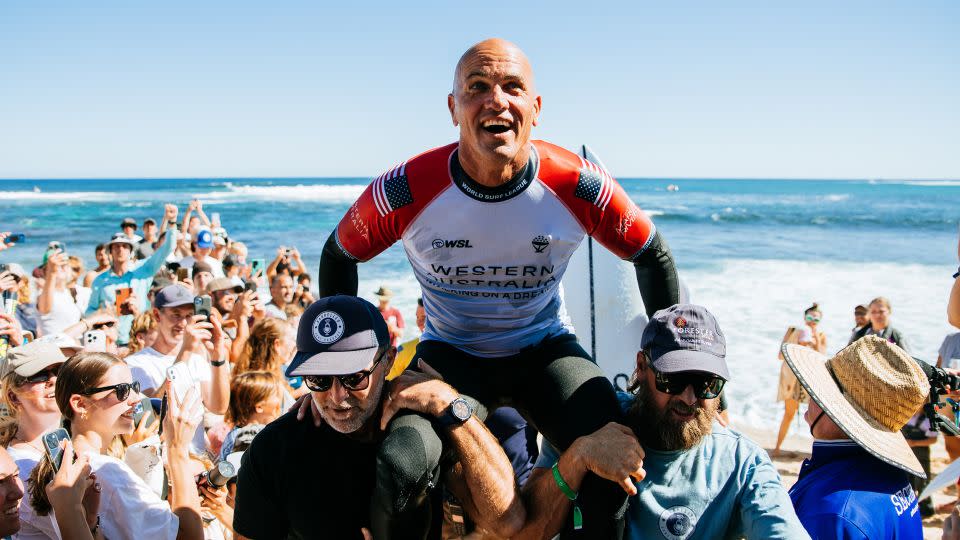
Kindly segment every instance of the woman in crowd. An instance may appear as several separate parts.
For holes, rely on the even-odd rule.
[[[897,345],[906,351],[910,351],[905,338],[900,331],[892,327],[890,323],[890,317],[892,313],[892,308],[888,299],[884,297],[877,297],[870,302],[869,307],[869,324],[860,329],[851,339],[851,343],[867,335],[877,335]]]
[[[254,325],[246,342],[243,353],[240,358],[234,366],[234,376],[251,371],[267,371],[274,374],[283,382],[284,398],[283,409],[291,407],[294,399],[307,392],[304,386],[297,384],[296,390],[285,377],[283,373],[286,365],[293,357],[296,350],[295,330],[285,321],[273,318],[266,318]]]
[[[76,304],[82,313],[85,310],[89,302],[91,289],[82,285],[80,281],[85,272],[83,262],[81,258],[75,255],[69,255],[68,262],[71,271],[71,275],[67,285],[72,294]]]
[[[793,373],[784,361],[781,353],[779,357],[781,361],[781,368],[777,399],[784,402],[785,409],[781,421],[773,456],[779,456],[782,445],[794,416],[798,411],[800,403],[807,401],[808,397]],[[822,312],[816,302],[804,311],[804,324],[801,328],[789,327],[781,343],[796,343],[816,350],[821,353],[826,352],[827,341],[824,333],[817,328],[822,318]]]
[[[167,471],[170,485],[168,503],[162,500],[123,462],[106,454],[107,447],[117,435],[130,434],[134,431],[133,415],[136,405],[142,397],[127,365],[117,357],[107,353],[84,352],[71,357],[60,369],[56,384],[56,402],[64,418],[64,426],[70,434],[77,454],[89,456],[91,469],[101,487],[99,516],[95,525],[105,538],[203,539],[200,504],[190,465],[189,446],[201,416],[200,400],[193,390],[188,391],[181,402],[173,397],[168,402],[168,410],[163,422],[163,439],[166,444]],[[52,510],[44,488],[54,476],[52,464],[45,456],[31,474],[29,488],[31,503],[38,513],[45,514]]]
[[[45,335],[57,334],[80,320],[82,312],[68,286],[68,282],[73,278],[72,271],[69,265],[68,255],[58,248],[49,248],[44,256],[44,284],[37,301],[37,309],[40,315],[40,334]]]
[[[284,410],[282,406],[283,396],[281,380],[276,374],[266,371],[252,371],[236,375],[231,382],[229,407],[223,420],[233,427],[226,436],[219,452],[221,461],[234,451],[235,439],[238,430],[249,425],[266,425],[279,417]]]
[[[54,394],[57,375],[66,358],[55,345],[38,342],[34,342],[12,350],[7,359],[9,371],[0,380],[0,399],[8,414],[0,419],[0,445],[4,446],[17,465],[20,477],[24,482],[44,455],[41,437],[44,433],[57,428],[61,417]],[[38,516],[27,497],[21,502],[19,511],[21,528],[18,539],[55,538],[56,526],[49,516]]]
[[[151,311],[146,311],[135,318],[131,326],[128,344],[128,355],[134,354],[152,345],[158,334],[157,323]]]

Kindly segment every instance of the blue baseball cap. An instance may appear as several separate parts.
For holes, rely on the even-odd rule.
[[[389,347],[391,342],[387,325],[379,311],[368,301],[354,296],[338,295],[322,298],[311,304],[301,316],[297,336],[297,352],[285,373],[287,377],[310,375],[340,375],[354,373],[368,368],[382,348]]]
[[[692,304],[678,304],[658,311],[653,315],[645,328],[641,338],[641,348],[649,354],[651,366],[657,371],[665,373],[692,371],[707,372],[721,377],[725,380],[731,380],[725,359],[726,349],[724,336],[714,316],[704,307]]]
[[[201,228],[197,230],[195,239],[196,243],[199,248],[212,248],[214,244],[213,234],[210,229],[206,228]]]

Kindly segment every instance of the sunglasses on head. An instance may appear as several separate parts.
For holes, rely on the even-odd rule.
[[[675,395],[683,393],[688,386],[692,386],[696,397],[700,399],[713,399],[718,397],[726,381],[722,378],[716,375],[693,373],[689,372],[669,373],[655,372],[655,385],[658,391],[668,394]]]
[[[820,316],[816,316],[808,314],[805,316],[805,320],[811,322],[820,322],[821,318]]]
[[[102,391],[113,390],[115,393],[119,401],[125,401],[130,394],[131,390],[136,393],[140,393],[140,383],[136,381],[131,383],[121,383],[113,385],[95,388],[87,390],[81,393],[81,395],[91,395]]]
[[[112,321],[108,321],[106,322],[102,322],[93,324],[91,327],[92,330],[100,330],[106,328],[112,328],[115,324],[116,323]]]
[[[33,384],[45,383],[57,376],[61,366],[47,369],[23,378],[23,385],[28,383]]]
[[[307,375],[303,376],[304,382],[310,391],[324,392],[330,390],[333,384],[334,378],[338,379],[341,385],[346,389],[357,391],[366,389],[369,385],[369,376],[386,354],[387,349],[376,358],[373,364],[368,370],[364,370],[349,374],[343,375]]]

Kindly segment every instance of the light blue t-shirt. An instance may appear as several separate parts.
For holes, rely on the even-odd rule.
[[[626,519],[626,539],[710,540],[745,537],[751,539],[809,539],[808,535],[797,517],[788,494],[774,466],[764,450],[741,434],[714,423],[712,431],[700,444],[690,450],[667,452],[645,448],[644,468],[646,475],[643,481],[635,483],[639,494],[630,498]],[[536,467],[548,468],[557,462],[558,452],[545,440]],[[632,396],[621,392],[617,395],[624,409],[629,405]]]
[[[139,300],[141,313],[151,307],[147,296],[155,274],[163,265],[167,257],[172,253],[177,240],[177,231],[167,231],[167,237],[163,243],[149,258],[142,261],[132,263],[130,269],[121,276],[114,274],[111,268],[96,277],[91,285],[91,294],[84,316],[89,316],[101,308],[115,304],[117,288],[131,287]],[[119,316],[118,340],[119,344],[126,344],[129,339],[129,334],[133,319],[132,314]]]

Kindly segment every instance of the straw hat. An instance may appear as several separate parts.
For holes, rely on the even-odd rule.
[[[786,343],[782,349],[786,361],[810,396],[841,430],[860,446],[883,461],[917,476],[925,477],[922,467],[903,436],[899,431],[924,404],[929,392],[929,382],[920,366],[901,348],[880,337],[871,335],[854,342],[830,358],[810,348]]]
[[[385,287],[381,286],[378,290],[373,293],[380,299],[387,299],[392,298],[393,294],[391,290]]]

